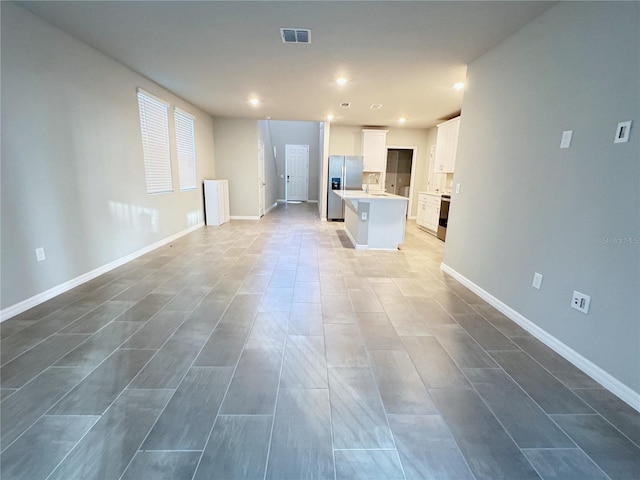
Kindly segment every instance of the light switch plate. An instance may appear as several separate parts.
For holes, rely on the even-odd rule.
[[[45,252],[43,247],[40,247],[35,249],[36,256],[36,260],[39,262],[44,261],[46,258]]]
[[[536,272],[534,275],[532,285],[534,288],[539,289],[541,288],[542,281],[544,276]]]
[[[627,143],[629,140],[629,134],[631,127],[632,121],[627,121],[618,123],[614,140],[614,143]]]
[[[572,138],[573,131],[571,130],[566,130],[568,131],[563,131],[561,139],[560,148],[562,149],[566,149],[570,147]]]

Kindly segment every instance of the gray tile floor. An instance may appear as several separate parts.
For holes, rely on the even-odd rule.
[[[408,222],[406,242],[399,252],[355,252],[338,224],[320,222],[314,204],[280,205],[259,222],[233,221],[221,227],[203,228],[1,324],[1,479],[136,479],[440,479],[638,479],[640,475],[640,415],[459,284],[439,271],[444,244]]]

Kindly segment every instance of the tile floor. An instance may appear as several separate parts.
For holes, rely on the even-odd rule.
[[[258,222],[240,221],[199,230],[1,324],[1,476],[3,480],[141,479],[439,479],[638,479],[640,472],[640,415],[438,269],[444,245],[409,221],[405,244],[399,252],[355,252],[338,224],[320,222],[314,204],[292,204],[279,207]]]

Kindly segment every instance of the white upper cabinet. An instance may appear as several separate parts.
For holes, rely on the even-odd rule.
[[[460,117],[457,117],[448,121],[438,125],[434,170],[435,173],[454,173],[457,148]]]
[[[385,172],[386,170],[387,153],[386,146],[386,135],[389,130],[363,129],[362,144],[362,154],[364,158],[364,166],[363,171],[376,172]]]

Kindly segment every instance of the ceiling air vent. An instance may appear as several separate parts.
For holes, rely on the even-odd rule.
[[[350,107],[350,103],[348,102],[344,102],[340,104],[340,107],[343,108],[348,108]]]
[[[281,28],[280,30],[281,36],[283,43],[294,43],[307,44],[311,43],[311,29],[295,28]]]
[[[375,110],[380,109],[382,108],[382,104],[371,104],[370,107],[370,109]]]

